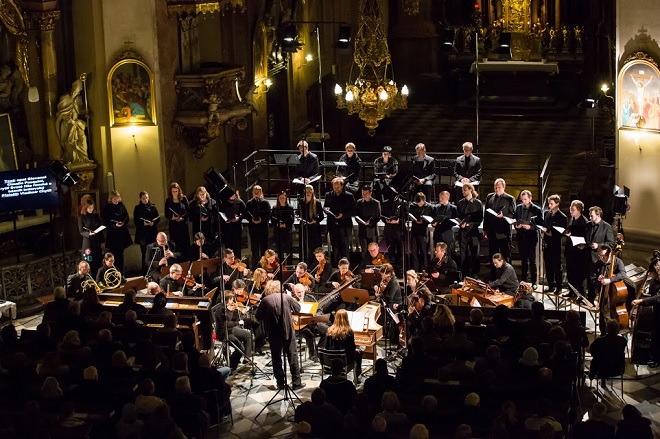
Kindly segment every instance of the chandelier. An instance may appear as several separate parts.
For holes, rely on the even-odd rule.
[[[385,32],[384,18],[379,0],[361,0],[358,30],[355,39],[354,62],[344,91],[338,83],[335,87],[335,92],[338,109],[347,109],[349,115],[357,114],[360,119],[364,121],[369,134],[373,136],[380,120],[389,115],[392,110],[407,109],[408,88],[404,85],[400,92],[393,77],[393,70]],[[357,66],[359,72],[355,80],[351,81],[353,66]]]

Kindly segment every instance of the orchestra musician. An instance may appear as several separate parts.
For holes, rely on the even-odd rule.
[[[305,193],[304,202],[299,203],[298,209],[299,209],[301,233],[300,234],[300,243],[299,247],[302,251],[301,260],[311,262],[315,249],[321,247],[322,241],[320,222],[325,218],[321,202],[317,200],[314,192],[314,188],[310,185],[305,185]]]
[[[325,284],[325,287],[330,290],[338,288],[355,277],[353,273],[349,268],[349,261],[345,258],[341,258],[338,264],[338,270],[335,270],[330,276]],[[340,296],[335,299],[335,300],[328,304],[323,308],[324,312],[330,312],[335,310],[342,305],[343,308],[343,303]]]
[[[516,222],[514,226],[516,229],[516,237],[520,256],[522,264],[522,273],[521,280],[527,283],[529,273],[531,276],[531,281],[534,291],[537,287],[537,265],[536,252],[539,236],[538,230],[536,226],[536,221],[540,222],[543,215],[541,208],[532,202],[532,193],[528,190],[523,190],[520,195],[521,203],[516,206],[515,215]]]
[[[297,337],[302,337],[305,341],[309,354],[310,361],[316,362],[317,360],[315,341],[315,332],[314,332],[316,324],[309,324],[296,332]],[[309,290],[308,287],[298,283],[293,285],[292,286],[292,297],[298,302],[316,302],[316,299],[312,295],[308,294]],[[298,316],[293,316],[294,321],[294,325],[298,323]]]
[[[222,266],[222,280],[224,283],[224,289],[229,290],[234,280],[243,278],[248,272],[246,265],[236,258],[232,249],[226,248],[224,254]],[[220,276],[218,276],[213,278],[213,284],[220,287]]]
[[[594,304],[599,311],[601,328],[605,328],[605,321],[612,319],[618,321],[618,316],[616,310],[616,297],[610,297],[611,285],[616,282],[624,280],[626,277],[625,265],[621,258],[615,257],[614,267],[612,267],[613,259],[614,255],[611,247],[605,243],[598,248],[598,255],[599,259],[594,265],[589,278],[590,294],[596,298]],[[612,276],[609,275],[612,271]]]
[[[90,263],[92,272],[96,272],[102,265],[102,254],[105,244],[104,234],[103,231],[95,232],[102,224],[101,218],[96,211],[96,207],[95,203],[91,197],[86,197],[83,201],[78,219],[78,227],[79,233],[82,237],[82,242],[81,251],[87,258]]]
[[[246,203],[244,218],[249,221],[248,230],[250,237],[252,260],[252,266],[256,267],[261,254],[268,248],[268,230],[271,213],[270,203],[264,198],[263,191],[260,185],[255,185],[252,189],[253,198]]]
[[[456,158],[454,169],[454,175],[456,179],[456,199],[459,200],[463,197],[463,192],[459,189],[465,184],[470,183],[474,187],[479,185],[482,172],[482,167],[480,158],[473,154],[473,144],[470,142],[466,142],[462,145],[463,155]]]
[[[189,216],[190,204],[181,187],[177,182],[172,182],[169,187],[170,195],[165,202],[165,215],[168,220],[170,238],[182,249],[187,249],[190,245],[190,233],[188,224]]]
[[[651,344],[652,346],[649,367],[657,367],[660,362],[660,260],[654,258],[649,270],[650,278],[648,285],[648,291],[649,297],[632,300],[632,306],[653,306],[653,323],[651,337]]]
[[[254,349],[255,355],[259,356],[263,355],[262,349],[266,342],[266,336],[261,325],[254,317],[252,313],[258,305],[261,295],[257,296],[252,292],[246,291],[247,286],[245,280],[238,279],[232,282],[232,292],[237,303],[237,307],[244,321],[241,323],[242,327],[251,330],[254,335]],[[241,303],[241,296],[243,299],[248,298],[247,302]]]
[[[454,257],[454,240],[455,242],[453,227],[456,224],[450,220],[458,217],[458,210],[456,205],[450,202],[450,193],[447,191],[441,191],[438,197],[438,204],[435,205],[435,209],[433,215],[435,221],[431,224],[434,228],[433,235],[433,245],[435,246],[438,242],[445,242],[450,250],[450,254]]]
[[[408,333],[407,340],[410,340],[418,333],[422,326],[422,319],[427,316],[432,316],[430,304],[432,295],[428,288],[421,282],[417,273],[413,270],[406,271],[406,291],[408,307]]]
[[[544,257],[548,287],[547,292],[560,294],[562,290],[563,279],[561,257],[561,248],[563,232],[554,228],[557,227],[565,229],[567,226],[567,217],[559,208],[560,198],[558,194],[548,196],[547,201],[549,210],[544,213],[544,223],[545,230],[543,238],[544,246]]]
[[[249,296],[252,296],[260,298],[263,294],[268,278],[267,273],[264,269],[260,268],[255,268],[252,278],[246,288]]]
[[[383,264],[380,269],[381,283],[374,287],[375,294],[375,298],[392,311],[396,313],[402,305],[402,295],[400,287],[395,275],[394,268],[389,264]],[[392,344],[399,344],[399,328],[391,319],[387,319],[390,323],[390,328],[386,330]],[[380,316],[384,317],[387,312],[383,312]]]
[[[217,203],[210,195],[204,186],[199,186],[195,192],[195,197],[190,204],[190,220],[192,224],[192,231],[193,235],[201,231],[210,242],[214,242],[218,234],[217,213]]]
[[[219,341],[227,339],[235,348],[230,356],[229,365],[232,371],[236,369],[242,357],[245,356],[243,364],[249,363],[248,358],[252,356],[253,344],[252,332],[248,329],[244,328],[245,321],[238,308],[234,293],[230,291],[225,293],[225,299],[224,303],[214,306],[213,311],[216,323],[216,337]]]
[[[367,247],[368,251],[368,255],[362,259],[361,267],[363,267],[365,273],[374,273],[374,269],[367,266],[381,266],[389,262],[388,258],[384,254],[379,251],[379,246],[376,242],[372,242]]]
[[[294,391],[303,388],[306,384],[301,381],[299,363],[296,347],[295,331],[293,325],[292,312],[300,312],[300,304],[294,299],[286,294],[282,295],[280,290],[281,286],[279,281],[273,280],[267,284],[265,293],[256,312],[256,317],[263,325],[269,341],[272,361],[273,371],[278,389],[284,388],[284,373],[282,363],[282,353],[285,353],[290,366],[290,371]]]
[[[314,274],[314,279],[317,285],[317,291],[320,293],[326,293],[330,290],[325,286],[333,271],[332,267],[329,261],[326,256],[325,252],[322,247],[319,247],[314,250],[314,255],[316,263],[312,269],[312,271]]]
[[[484,206],[484,220],[483,227],[484,237],[488,240],[489,252],[489,256],[492,260],[493,255],[497,253],[501,253],[507,262],[511,262],[511,226],[506,218],[511,219],[515,218],[516,204],[514,197],[505,192],[506,184],[505,179],[499,178],[494,181],[494,192],[488,194]],[[495,279],[496,267],[491,264],[491,279]],[[486,212],[489,209],[495,212],[497,216]]]
[[[104,279],[106,272],[112,268],[116,268],[114,264],[115,264],[115,258],[114,254],[108,251],[104,254],[103,258],[102,265],[97,271],[95,280],[97,284],[104,284]]]
[[[160,216],[156,207],[150,200],[149,195],[146,191],[141,191],[139,195],[140,202],[134,207],[133,216],[134,224],[136,228],[135,235],[135,243],[139,244],[142,252],[142,270],[144,273],[150,260],[146,259],[147,246],[156,240],[156,236],[158,232],[158,224],[160,221]]]
[[[356,380],[359,384],[360,380],[362,358],[362,351],[356,348],[355,341],[355,337],[350,325],[347,311],[342,309],[336,312],[333,324],[328,329],[324,338],[320,343],[325,349],[340,350],[344,350],[346,359],[348,365],[353,364]]]
[[[571,237],[580,237],[584,238],[586,243],[587,223],[587,218],[583,215],[584,205],[580,200],[572,200],[570,207],[570,218],[565,233],[566,239],[564,252],[566,263],[567,282],[574,287],[584,297],[587,280],[588,268],[591,262],[590,255],[590,250],[586,244],[573,245]],[[568,297],[575,295],[569,287]]]
[[[313,185],[314,191],[318,186],[318,182],[310,183],[311,179],[319,174],[319,161],[318,156],[310,151],[308,142],[305,140],[300,140],[297,145],[297,148],[300,154],[297,156],[299,162],[296,166],[296,173],[303,183],[302,185],[299,185],[299,193],[298,195],[300,199],[304,199],[304,188],[308,185]]]
[[[473,277],[478,276],[479,270],[479,259],[480,245],[479,226],[483,219],[483,209],[481,201],[477,199],[478,195],[471,183],[465,183],[462,187],[462,193],[463,197],[458,203],[458,219],[460,220],[459,229],[460,263],[463,276],[468,276]]]
[[[380,202],[372,197],[372,190],[370,185],[364,185],[361,190],[362,196],[356,203],[356,220],[358,224],[358,233],[360,245],[362,252],[362,259],[365,260],[368,256],[368,243],[373,242],[378,242],[378,221],[380,220],[381,212]]]
[[[295,216],[293,207],[289,203],[288,197],[286,192],[283,191],[278,194],[276,205],[272,208],[270,220],[273,227],[276,246],[279,258],[284,261],[285,256],[292,253],[292,238],[294,219]]]
[[[121,199],[120,193],[114,190],[109,192],[108,201],[102,212],[103,224],[107,227],[106,242],[106,248],[112,251],[115,255],[115,266],[120,273],[124,273],[124,250],[130,246],[133,242],[128,229],[129,216],[126,208]]]
[[[349,255],[349,244],[352,231],[352,216],[355,212],[356,204],[353,196],[345,192],[342,178],[335,178],[331,181],[333,190],[326,194],[324,206],[324,210],[328,215],[327,224],[332,250],[331,260],[335,263],[341,258]]]
[[[152,279],[158,281],[160,278],[161,269],[166,266],[171,265],[180,260],[181,254],[176,249],[176,244],[173,242],[168,242],[167,235],[163,232],[159,232],[156,236],[156,242],[151,243],[146,247],[145,264],[148,268],[147,273]]]
[[[347,192],[348,192],[357,198],[360,185],[359,184],[361,161],[356,151],[356,147],[354,143],[350,142],[345,145],[345,152],[339,159],[340,162],[346,163],[345,167],[337,166],[336,176],[342,178]]]
[[[391,146],[383,146],[381,157],[376,158],[374,161],[374,165],[373,196],[382,203],[390,201],[394,198],[390,185],[392,180],[398,173],[398,161],[392,157],[392,150]]]
[[[280,260],[277,256],[276,252],[271,249],[266,249],[263,255],[259,261],[259,266],[266,271],[269,279],[273,279],[277,273],[280,269]]]
[[[416,218],[412,220],[411,235],[411,245],[412,257],[411,265],[415,270],[420,271],[424,269],[428,264],[428,225],[431,223],[423,217],[433,217],[434,209],[431,204],[426,202],[426,195],[422,192],[418,192],[415,197],[414,203],[411,203],[409,213]]]
[[[240,194],[237,189],[228,199],[220,204],[219,208],[222,227],[222,241],[226,249],[227,248],[235,249],[235,255],[239,260],[242,256],[241,243],[243,226],[241,220],[244,215],[246,207],[245,202],[240,198]]]
[[[159,284],[155,282],[151,281],[147,283],[146,290],[146,294],[149,295],[154,296],[161,292],[161,290]]]
[[[169,295],[180,296],[184,296],[182,291],[184,284],[185,279],[183,277],[182,268],[180,264],[174,263],[169,268],[169,274],[166,276],[160,279],[159,284],[160,289],[164,292]]]
[[[458,280],[458,268],[456,263],[449,254],[447,244],[443,242],[440,242],[435,245],[434,253],[434,257],[429,264],[425,272],[431,277],[431,284],[433,289],[440,293],[448,293],[449,285]]]
[[[292,286],[296,284],[301,284],[309,290],[313,290],[316,286],[316,282],[314,278],[311,274],[307,272],[307,264],[304,262],[299,262],[296,266],[295,271],[291,275],[284,283],[285,287],[288,286],[294,287]]]
[[[67,299],[80,300],[82,299],[84,291],[83,290],[82,285],[84,281],[91,278],[90,274],[90,266],[88,262],[84,261],[79,261],[77,272],[73,274],[68,276],[66,283],[66,295]]]
[[[615,240],[613,231],[611,225],[602,219],[603,210],[598,206],[594,206],[589,209],[589,216],[590,222],[587,224],[585,240],[590,251],[591,258],[591,263],[589,267],[589,272],[593,272],[595,266],[599,260],[599,249],[601,245],[608,245],[613,249],[615,245]],[[593,288],[588,288],[588,299],[593,302],[595,297],[595,293]]]
[[[422,192],[428,199],[431,195],[431,191],[435,180],[435,168],[434,159],[426,154],[426,146],[422,143],[418,143],[415,147],[415,157],[413,157],[412,171],[413,181],[412,179],[413,191],[415,193]]]
[[[210,259],[214,254],[215,247],[208,243],[207,244],[204,234],[201,232],[199,232],[194,235],[194,243],[190,246],[188,255],[187,259],[190,261],[197,261],[201,260]]]
[[[496,275],[494,280],[488,283],[490,287],[508,295],[515,297],[519,286],[519,282],[516,275],[515,270],[511,264],[507,262],[502,254],[496,253],[492,258],[492,262],[496,269]]]

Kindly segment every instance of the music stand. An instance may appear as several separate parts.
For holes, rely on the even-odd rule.
[[[351,288],[349,287],[341,292],[341,295],[343,302],[352,304],[357,307],[358,306],[368,302],[370,298],[368,290],[364,289]]]

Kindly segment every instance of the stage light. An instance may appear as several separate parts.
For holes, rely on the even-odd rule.
[[[339,49],[345,49],[349,48],[349,45],[352,38],[351,33],[351,26],[346,24],[340,25],[337,39],[335,47]]]
[[[441,52],[446,53],[456,52],[456,49],[454,45],[455,33],[455,29],[445,29],[443,33],[443,42],[441,46]]]
[[[283,52],[294,53],[302,47],[302,44],[298,40],[298,31],[295,22],[288,22],[283,25],[282,40],[279,42]]]

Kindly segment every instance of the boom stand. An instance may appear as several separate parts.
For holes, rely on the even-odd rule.
[[[287,362],[286,347],[282,344],[282,353],[281,351],[283,368],[283,384],[265,405],[256,416],[255,419],[259,417],[264,410],[271,405],[281,402],[285,402],[288,411],[290,407],[295,412],[295,400],[302,404],[302,401],[288,384],[287,371]],[[285,334],[285,324],[290,324],[293,322],[284,322],[284,301],[283,296],[284,292],[283,285],[283,270],[280,269],[279,275],[280,277],[280,313],[279,320],[281,333]],[[280,392],[284,392],[280,399],[276,399]],[[283,260],[280,264],[284,264]]]

